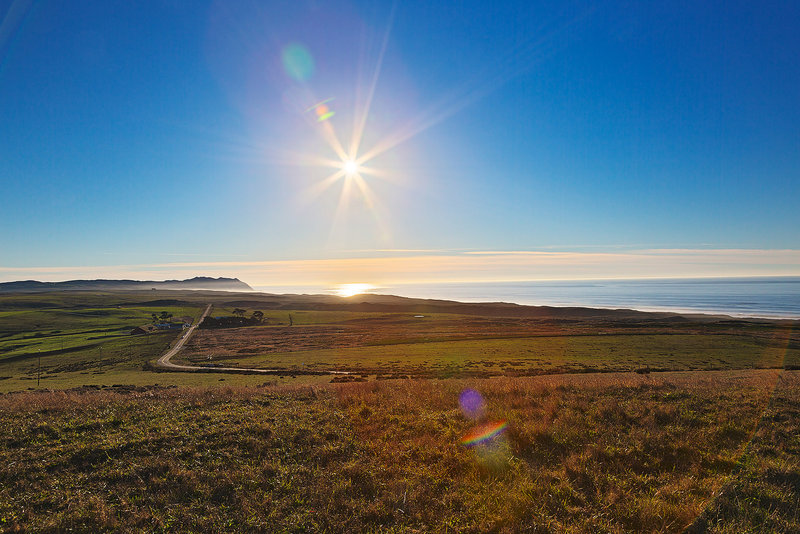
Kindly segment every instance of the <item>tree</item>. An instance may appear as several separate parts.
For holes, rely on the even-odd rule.
[[[153,324],[154,324],[158,323],[159,319],[158,315],[155,313],[151,313],[152,320]]]
[[[239,308],[235,308],[232,313],[236,316],[243,317],[246,311],[246,310]]]
[[[166,311],[162,311],[159,316],[160,319],[164,322],[168,321],[173,315],[170,313]]]
[[[256,310],[252,312],[252,318],[258,321],[258,322],[262,322],[264,317],[264,313],[260,310]]]

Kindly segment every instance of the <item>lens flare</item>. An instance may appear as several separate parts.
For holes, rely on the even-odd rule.
[[[375,228],[384,241],[391,237],[383,216],[384,208],[364,177],[386,179],[390,173],[364,165],[376,155],[365,158],[359,155],[379,77],[381,72],[398,3],[393,1],[386,29],[382,37],[375,64],[368,68],[365,54],[362,59],[365,63],[360,68],[360,72],[372,72],[363,79],[359,76],[359,81],[364,81],[366,86],[357,83],[355,89],[356,102],[348,109],[341,109],[344,114],[352,113],[353,125],[346,149],[331,120],[336,113],[329,104],[332,98],[310,105],[305,112],[314,112],[318,126],[317,131],[339,159],[329,162],[323,162],[320,166],[331,167],[334,171],[307,190],[306,197],[316,197],[339,181],[342,185],[331,229],[331,234],[346,214],[351,197],[359,196],[373,217]],[[314,64],[310,53],[301,44],[293,43],[282,50],[282,58],[286,72],[296,80],[305,82],[313,73]],[[318,100],[309,87],[305,85],[307,105]]]
[[[316,114],[317,118],[317,122],[322,122],[326,121],[335,115],[335,112],[330,109],[329,103],[335,99],[331,97],[315,104],[310,107],[306,110],[307,113],[312,111]]]
[[[318,118],[317,119],[318,122],[322,122],[329,119],[335,115],[335,112],[331,111],[326,105],[320,105],[314,110]]]
[[[289,76],[297,81],[306,81],[310,79],[314,72],[314,61],[310,53],[306,47],[298,43],[291,43],[283,48],[281,55],[284,68]]]
[[[485,404],[483,399],[479,392],[473,389],[466,389],[459,395],[459,404],[464,415],[466,417],[473,420],[478,420],[483,416]]]
[[[499,421],[489,422],[475,428],[465,435],[461,440],[462,445],[469,447],[486,443],[501,435],[507,428],[507,423],[504,419]]]

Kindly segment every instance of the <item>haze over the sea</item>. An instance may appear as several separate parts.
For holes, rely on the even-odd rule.
[[[452,300],[467,302],[510,302],[523,305],[584,307],[617,309],[622,308],[643,311],[665,311],[687,313],[723,314],[737,317],[751,317],[800,319],[800,277],[758,277],[753,278],[657,279],[621,280],[596,280],[525,282],[410,284],[406,285],[362,288],[365,292],[421,298]],[[341,293],[341,289],[316,286],[294,287],[263,287],[254,287],[258,291],[278,293]]]

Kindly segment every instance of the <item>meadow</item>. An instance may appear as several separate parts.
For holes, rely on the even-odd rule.
[[[178,356],[178,361],[197,365],[217,362],[226,366],[273,370],[277,372],[302,375],[335,370],[371,378],[435,378],[509,376],[527,376],[543,374],[633,371],[642,372],[794,367],[800,363],[800,345],[791,324],[704,319],[667,321],[660,317],[635,320],[611,320],[606,317],[536,318],[428,312],[420,315],[414,312],[372,313],[340,311],[276,310],[266,312],[264,325],[241,328],[200,329]],[[230,313],[224,308],[215,308],[215,313]]]
[[[167,348],[177,335],[176,331],[162,331],[144,336],[133,336],[129,333],[134,327],[153,323],[152,314],[168,313],[175,319],[182,319],[190,322],[200,315],[203,306],[166,299],[158,299],[145,292],[146,300],[127,293],[51,292],[42,294],[5,295],[0,298],[0,391],[11,391],[39,387],[63,388],[85,385],[136,383],[135,376],[142,373],[148,362]]]
[[[6,531],[474,532],[797,532],[800,528],[800,408],[800,346],[795,323],[584,310],[535,309],[376,298],[357,301],[331,298],[150,291],[110,293],[70,292],[0,296],[0,528]],[[129,328],[150,322],[152,312],[196,319],[209,302],[215,316],[263,311],[261,325],[239,328],[198,329],[175,361],[274,370],[267,376],[216,372],[158,372],[154,361],[181,335],[180,331],[131,336]],[[324,374],[333,369],[352,374]]]
[[[6,530],[58,531],[431,532],[690,532],[795,532],[800,528],[798,480],[800,476],[800,378],[795,371],[761,370],[665,373],[654,376],[629,373],[486,379],[409,380],[293,387],[159,388],[136,392],[29,392],[0,397],[0,522]],[[462,440],[476,425],[505,421],[505,431],[468,447]],[[481,414],[464,414],[458,398],[468,388],[483,398]]]

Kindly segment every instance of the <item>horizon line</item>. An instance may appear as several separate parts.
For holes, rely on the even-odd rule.
[[[372,285],[403,285],[425,283],[488,283],[521,281],[675,279],[778,277],[800,276],[800,249],[678,249],[674,248],[606,252],[506,251],[467,251],[459,253],[428,255],[417,254],[364,257],[275,260],[162,262],[146,264],[22,267],[0,266],[0,280],[13,281],[41,279],[48,282],[81,279],[187,279],[200,272],[209,277],[239,278],[257,286],[332,286],[345,283],[368,283]]]

